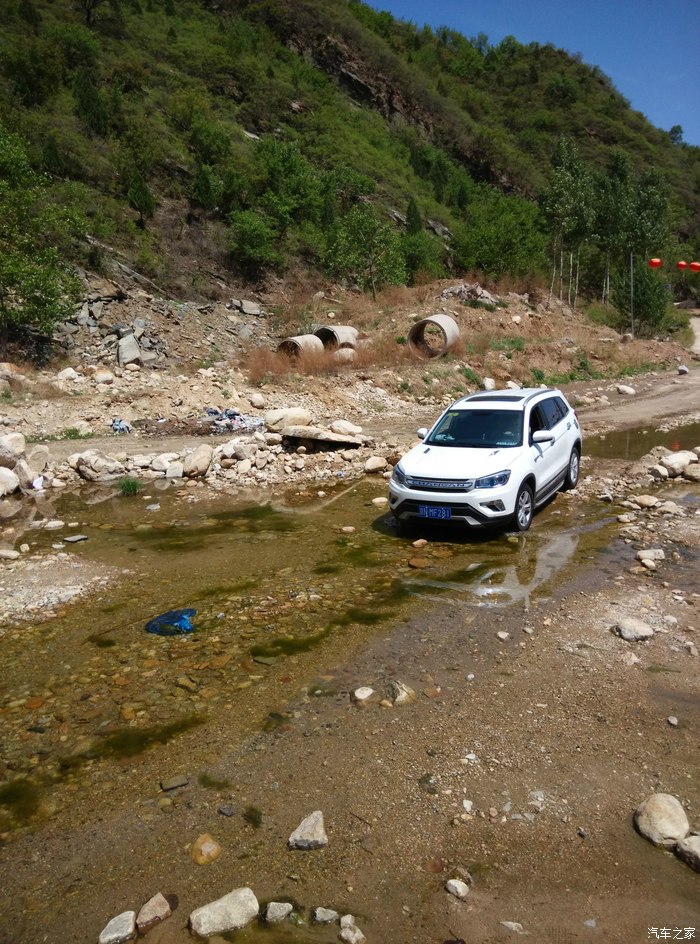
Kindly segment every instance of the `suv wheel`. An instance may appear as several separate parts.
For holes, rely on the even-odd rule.
[[[532,521],[533,511],[533,493],[531,487],[527,484],[522,484],[518,492],[515,508],[514,523],[516,530],[523,532],[528,530]]]
[[[578,482],[580,470],[580,456],[578,447],[574,447],[571,452],[566,475],[562,488],[563,491],[574,489]]]

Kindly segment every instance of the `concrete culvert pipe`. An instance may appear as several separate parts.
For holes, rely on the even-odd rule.
[[[425,359],[442,356],[448,352],[455,344],[459,338],[459,326],[451,316],[442,314],[437,314],[423,319],[412,326],[408,336],[408,344],[411,351],[420,357]]]
[[[358,330],[351,326],[331,326],[327,325],[318,328],[314,333],[316,337],[320,339],[324,347],[329,348],[356,348],[358,339]]]
[[[292,336],[282,341],[278,346],[277,351],[292,356],[297,356],[302,353],[320,353],[324,351],[324,346],[320,338],[313,334],[308,335]]]

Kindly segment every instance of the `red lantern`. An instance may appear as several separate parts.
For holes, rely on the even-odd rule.
[[[662,266],[662,260],[659,258],[653,258],[649,260],[648,264],[650,268],[658,268]]]
[[[700,262],[698,261],[693,261],[692,263],[691,261],[689,268],[694,272],[700,272]]]
[[[688,265],[686,261],[681,260],[676,263],[676,267],[680,270],[682,270],[686,269]]]

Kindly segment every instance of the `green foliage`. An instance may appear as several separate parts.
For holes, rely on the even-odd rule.
[[[145,218],[151,218],[154,214],[156,205],[155,198],[141,175],[138,171],[134,171],[127,191],[127,198],[130,206],[139,213],[139,223],[142,228],[145,224]]]
[[[339,222],[326,258],[327,263],[332,272],[341,277],[353,280],[364,290],[371,290],[372,298],[376,298],[376,290],[387,284],[400,284],[405,281],[406,272],[398,236],[388,224],[381,222],[370,208],[363,204],[351,209]]]
[[[91,76],[84,68],[76,74],[73,86],[77,115],[82,119],[89,130],[103,137],[107,133],[109,118],[104,97],[94,84]]]
[[[406,216],[407,220],[407,232],[409,236],[414,236],[417,234],[422,232],[423,224],[422,218],[418,207],[414,198],[411,197],[408,204]]]
[[[79,281],[61,260],[61,253],[73,235],[79,235],[79,226],[76,220],[47,202],[47,182],[31,169],[26,148],[19,137],[8,132],[0,124],[0,335],[5,343],[12,328],[31,328],[48,334],[55,324],[72,313],[79,291]]]
[[[190,191],[190,196],[194,203],[207,211],[212,211],[220,205],[224,190],[224,183],[209,165],[200,165]]]
[[[257,278],[264,270],[294,263],[312,269],[332,258],[348,214],[370,193],[379,220],[388,207],[408,208],[408,232],[399,239],[405,277],[415,284],[450,271],[472,270],[488,277],[515,276],[538,280],[556,255],[560,281],[570,273],[569,293],[609,290],[610,279],[632,252],[661,254],[671,230],[695,244],[700,216],[700,149],[682,143],[682,129],[656,130],[625,101],[602,71],[550,45],[522,44],[510,36],[492,47],[485,36],[467,38],[447,28],[416,27],[358,1],[332,5],[315,0],[223,0],[220,4],[143,0],[12,0],[0,26],[0,120],[25,136],[34,166],[50,174],[49,201],[65,200],[91,213],[91,231],[110,232],[122,252],[148,254],[155,266],[178,227],[172,211],[182,213],[181,227],[187,227],[188,200],[205,211],[201,245],[221,262],[224,248],[215,230],[219,218],[231,220],[226,244],[240,273]],[[318,56],[328,74],[296,50],[352,49],[363,82],[338,84],[338,60],[332,55]],[[169,210],[148,227],[157,239],[147,244],[136,238],[125,204],[136,207],[141,225],[152,211],[154,198]],[[402,105],[400,118],[388,122],[376,104],[383,99],[375,75]],[[424,227],[422,217],[442,223],[454,236],[447,248]],[[544,190],[541,215],[532,197]],[[626,157],[616,168],[614,148]],[[688,287],[674,280],[679,296]]]
[[[612,300],[614,305],[625,318],[627,326],[637,336],[650,337],[656,334],[661,328],[671,300],[668,288],[659,273],[650,269],[643,263],[635,263],[633,273],[634,283],[632,292],[632,274],[628,267],[623,267],[616,275],[612,284]]]
[[[118,481],[119,490],[121,495],[126,497],[138,495],[142,487],[140,480],[131,476],[123,476]]]
[[[272,220],[252,210],[232,212],[229,218],[228,246],[234,267],[255,278],[265,267],[280,268],[283,260],[278,248],[278,235],[276,227]]]
[[[521,197],[504,195],[491,188],[483,187],[478,190],[467,212],[467,222],[455,228],[453,246],[456,266],[465,270],[478,270],[492,277],[497,278],[506,274],[523,275],[543,270],[546,264],[545,251],[547,240],[538,209],[533,203]]]
[[[62,64],[55,46],[41,38],[32,38],[25,42],[7,50],[3,50],[4,56],[2,71],[11,80],[13,92],[24,105],[33,107],[44,104],[55,94],[61,80]]]
[[[472,368],[467,365],[465,365],[459,368],[459,372],[469,383],[478,388],[481,386],[481,378]]]
[[[424,231],[420,231],[412,235],[408,234],[401,237],[401,249],[409,282],[413,284],[438,279],[446,276],[446,269],[443,261],[444,249],[439,241]]]
[[[525,342],[523,338],[519,336],[514,337],[494,338],[489,343],[489,347],[493,350],[505,352],[509,359],[516,352],[522,352],[525,348]]]
[[[64,429],[62,433],[56,438],[60,439],[73,441],[74,440],[80,440],[92,438],[92,433],[81,433],[77,427],[69,427]]]

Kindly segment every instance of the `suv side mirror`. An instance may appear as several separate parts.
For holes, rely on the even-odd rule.
[[[420,427],[422,428],[417,429],[416,433],[419,438],[419,439],[423,440],[427,435],[428,431],[428,429],[424,427]]]
[[[547,430],[538,430],[532,434],[531,438],[533,443],[540,443],[551,442],[555,439],[554,435],[551,431]]]

